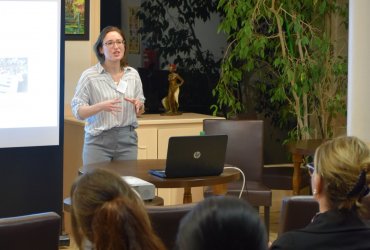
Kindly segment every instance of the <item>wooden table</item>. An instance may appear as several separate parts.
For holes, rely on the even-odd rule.
[[[192,202],[191,187],[211,186],[215,186],[214,193],[218,195],[225,194],[227,191],[226,184],[239,179],[240,175],[239,171],[232,169],[225,169],[221,175],[217,176],[192,177],[182,178],[162,178],[151,175],[148,171],[151,169],[164,169],[166,159],[153,159],[147,160],[138,160],[116,161],[99,163],[84,165],[80,170],[81,174],[97,168],[103,168],[111,170],[122,176],[134,176],[154,184],[156,188],[184,188],[184,193],[183,202],[188,203]]]
[[[319,146],[326,140],[320,139],[311,139],[309,140],[301,140],[291,143],[288,144],[288,148],[291,153],[292,153],[292,158],[294,167],[293,176],[293,195],[298,195],[300,191],[301,175],[301,164],[303,163],[304,157],[311,156],[313,156],[318,146]]]
[[[138,159],[165,159],[167,156],[168,139],[173,136],[181,136],[198,135],[203,129],[203,119],[223,119],[225,118],[202,114],[192,113],[183,113],[182,115],[176,116],[162,116],[159,114],[144,114],[137,118],[139,126],[136,130],[138,137]],[[84,140],[84,130],[85,122],[78,120],[72,115],[71,106],[69,104],[65,106],[64,131],[64,144],[63,167],[63,198],[70,196],[70,188],[76,177],[79,168],[83,165],[82,160],[82,152]],[[169,192],[171,191],[162,189],[161,191]]]

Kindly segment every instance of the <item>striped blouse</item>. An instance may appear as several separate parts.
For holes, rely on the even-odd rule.
[[[82,119],[78,114],[79,107],[83,105],[92,105],[104,101],[112,99],[119,98],[123,101],[119,104],[122,106],[122,111],[114,114],[103,111],[87,118],[85,126],[85,132],[94,136],[99,134],[114,127],[122,127],[129,126],[138,127],[137,119],[134,105],[124,100],[124,97],[132,98],[136,98],[144,103],[145,99],[143,92],[141,79],[137,71],[131,67],[123,67],[124,73],[120,81],[128,83],[124,94],[117,90],[117,86],[108,72],[106,72],[100,63],[99,63],[83,71],[76,88],[75,94],[71,102],[72,112],[77,119],[82,120]]]

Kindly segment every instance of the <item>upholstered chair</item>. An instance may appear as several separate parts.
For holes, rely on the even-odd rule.
[[[59,249],[59,238],[61,227],[61,218],[56,212],[46,212],[44,213],[31,214],[27,215],[4,218],[0,219],[0,249],[13,250],[26,249],[49,250],[55,250]]]
[[[203,129],[206,135],[223,134],[228,135],[228,140],[225,163],[232,165],[241,169],[245,176],[246,184],[244,189],[242,192],[242,198],[248,201],[252,206],[259,207],[264,207],[264,217],[267,233],[269,232],[270,210],[272,199],[272,194],[271,189],[264,184],[262,179],[263,161],[263,133],[264,129],[262,120],[233,120],[211,119],[205,119],[203,122]],[[228,188],[227,195],[231,195],[238,196],[242,187],[242,180],[234,182],[228,184]],[[211,195],[213,190],[207,189],[205,191],[205,196]]]
[[[175,246],[176,236],[181,219],[197,204],[195,203],[189,203],[187,204],[172,205],[162,206],[146,206],[147,211],[149,215],[153,228],[157,234],[162,240],[167,248],[167,249],[172,250]]]

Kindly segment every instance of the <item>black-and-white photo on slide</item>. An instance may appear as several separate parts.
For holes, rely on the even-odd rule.
[[[27,92],[28,86],[28,69],[27,58],[0,58],[0,94],[17,93],[22,93]]]

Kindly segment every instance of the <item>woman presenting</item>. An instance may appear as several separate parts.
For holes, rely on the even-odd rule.
[[[85,129],[85,134],[83,150],[83,165],[87,164],[113,160],[124,160],[137,159],[137,135],[135,129],[138,127],[137,116],[144,113],[144,104],[145,98],[143,94],[142,83],[138,72],[133,68],[128,66],[125,60],[126,45],[125,41],[125,37],[122,31],[116,27],[108,26],[102,30],[94,46],[94,51],[99,61],[97,64],[89,68],[82,73],[76,88],[75,94],[71,103],[73,115],[80,120],[86,120]]]

